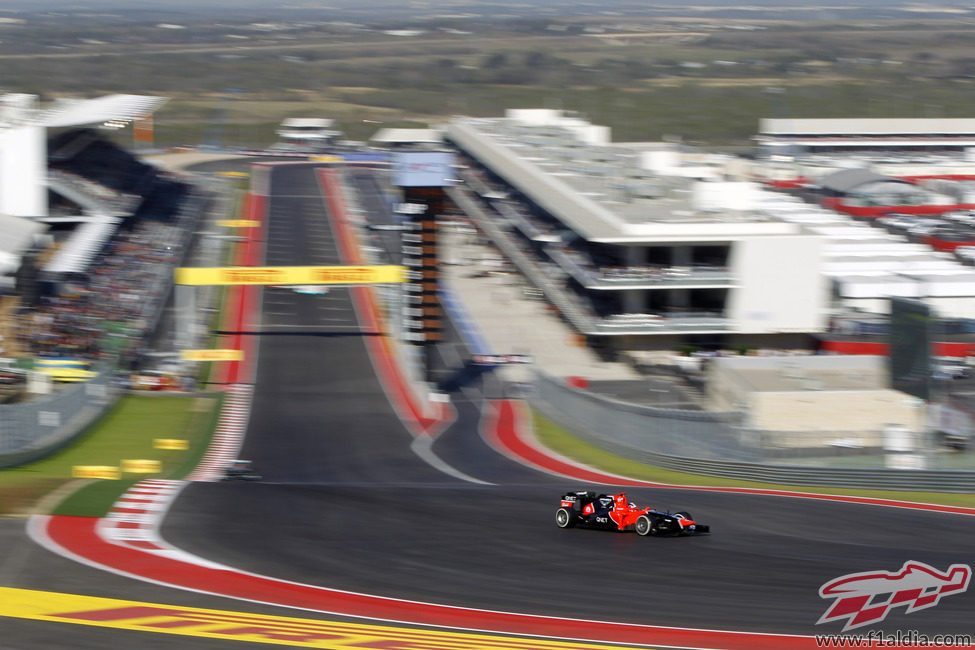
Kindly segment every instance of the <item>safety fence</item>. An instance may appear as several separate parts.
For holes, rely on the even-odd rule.
[[[810,447],[803,445],[809,434],[802,432],[772,432],[756,431],[747,427],[743,414],[658,408],[625,402],[568,385],[561,379],[536,371],[529,401],[538,411],[591,445],[635,461],[667,469],[716,477],[805,486],[833,486],[920,491],[975,492],[975,470],[938,468],[939,460],[921,454],[892,454],[880,448],[855,450],[821,446],[818,455],[810,455]],[[905,462],[894,467],[891,458]]]
[[[114,403],[121,390],[115,380],[115,374],[106,367],[96,377],[88,381],[59,388],[55,394],[21,403],[0,405],[0,467],[14,466],[44,456],[68,442],[100,416]]]
[[[618,400],[587,390],[570,386],[562,380],[536,370],[531,400],[534,405],[551,417],[563,423],[572,423],[571,428],[574,432],[586,431],[585,436],[592,442],[601,441],[600,446],[612,446],[620,450],[635,450],[644,449],[667,455],[694,457],[715,460],[753,460],[752,452],[739,438],[741,414],[652,407]]]

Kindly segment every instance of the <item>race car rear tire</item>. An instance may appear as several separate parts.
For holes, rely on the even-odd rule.
[[[559,528],[570,528],[575,526],[577,518],[576,512],[572,509],[563,507],[558,510],[556,514],[556,523]]]
[[[646,536],[655,534],[656,528],[654,523],[651,517],[645,514],[638,517],[634,525],[634,529],[640,536]]]

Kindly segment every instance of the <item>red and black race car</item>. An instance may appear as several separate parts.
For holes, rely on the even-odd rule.
[[[599,494],[589,491],[576,491],[563,494],[556,515],[556,524],[561,528],[570,528],[578,525],[593,528],[622,531],[633,530],[642,536],[653,535],[696,535],[710,532],[709,526],[695,522],[686,510],[673,513],[639,507],[629,501],[624,491],[613,495]]]

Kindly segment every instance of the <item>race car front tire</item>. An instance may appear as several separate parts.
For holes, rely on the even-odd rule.
[[[637,519],[634,525],[634,530],[641,536],[653,535],[655,532],[655,526],[653,521],[649,515],[640,515]]]
[[[556,523],[559,528],[570,528],[575,526],[577,517],[576,512],[572,509],[562,507],[556,512]]]

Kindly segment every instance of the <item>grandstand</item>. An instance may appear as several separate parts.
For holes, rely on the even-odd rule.
[[[58,250],[41,270],[42,281],[49,285],[60,283],[67,278],[85,273],[94,259],[120,228],[127,228],[141,219],[169,220],[183,195],[183,185],[167,178],[152,166],[143,163],[90,128],[64,130],[55,134],[48,142],[48,184],[55,196],[48,204],[57,207],[58,217],[49,213],[45,221],[74,224]]]
[[[94,99],[64,100],[42,107],[34,95],[9,94],[0,97],[0,213],[38,223],[47,223],[56,240],[56,248],[36,274],[47,291],[65,278],[85,273],[93,259],[119,229],[141,218],[162,219],[174,213],[183,193],[183,185],[168,178],[113,143],[104,134],[150,116],[165,102],[165,98],[136,95],[111,95]],[[25,297],[28,303],[36,302],[39,294],[35,292]]]
[[[16,347],[19,355],[76,354],[100,361],[136,342],[159,313],[170,292],[164,280],[185,246],[182,207],[191,191],[184,182],[144,162],[115,143],[106,133],[148,116],[164,102],[163,98],[116,94],[92,100],[62,101],[44,108],[30,95],[7,95],[0,98],[0,171],[0,223],[4,235],[0,258],[5,263],[0,283],[5,319],[0,329],[8,348]]]
[[[165,98],[135,95],[113,95],[87,100],[63,100],[41,107],[36,96],[23,94],[0,95],[0,213],[42,220],[49,216],[48,147],[47,142],[63,130],[85,128],[107,130],[117,130],[135,121],[148,117],[166,102]],[[73,152],[65,150],[58,154],[63,157],[70,157]],[[80,148],[90,143],[80,140],[74,143]],[[83,206],[94,211],[96,206]]]

